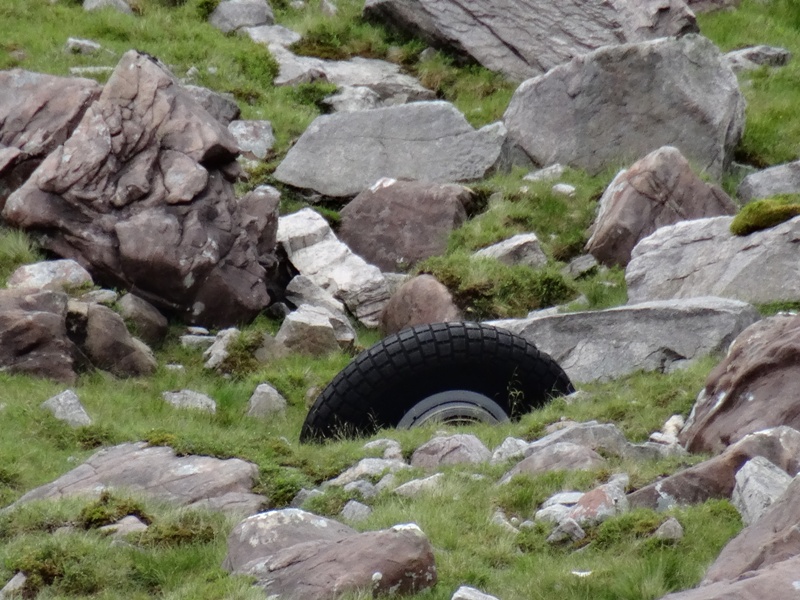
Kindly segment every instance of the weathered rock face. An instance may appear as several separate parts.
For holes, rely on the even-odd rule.
[[[526,338],[557,361],[572,380],[581,382],[612,379],[640,370],[666,372],[687,364],[691,360],[714,353],[723,353],[740,332],[760,318],[758,312],[751,306],[741,302],[717,298],[697,298],[685,301],[649,302],[607,310],[560,314],[514,320],[498,321],[494,323]]]
[[[365,111],[320,116],[307,129],[274,172],[277,180],[296,187],[313,190],[325,196],[336,197],[355,196],[383,177],[419,180],[441,183],[467,181],[482,178],[494,168],[500,158],[506,132],[502,124],[496,123],[477,130],[472,128],[461,113],[449,103],[438,101],[417,103]]]
[[[794,382],[800,374],[800,316],[776,316],[759,322],[749,327],[737,337],[726,357],[711,373],[686,425],[680,435],[681,442],[692,452],[719,452],[749,433],[783,424],[800,430],[800,417],[797,410],[800,392]]]
[[[520,147],[534,163],[541,165],[561,163],[596,173],[606,168],[635,160],[665,145],[676,146],[693,164],[718,179],[727,167],[743,131],[745,103],[736,78],[714,45],[702,36],[688,35],[681,38],[667,38],[642,43],[605,47],[572,60],[522,84],[514,94],[504,117],[510,141]]]
[[[404,284],[393,294],[383,310],[380,319],[380,328],[384,336],[397,332],[404,328],[424,324],[464,320],[460,311],[455,305],[448,289],[431,275],[424,274],[413,278]]]
[[[0,290],[0,370],[50,378],[60,381],[72,382],[77,378],[74,369],[79,352],[77,348],[67,335],[66,322],[68,296],[63,293],[48,291],[32,292],[28,289],[16,290]]]
[[[96,280],[125,288],[136,288],[137,294],[161,309],[178,312],[195,322],[218,326],[248,320],[269,303],[264,265],[274,260],[274,256],[259,254],[261,233],[252,231],[255,220],[236,202],[230,177],[235,173],[236,142],[224,126],[212,118],[176,82],[173,77],[150,58],[132,51],[125,54],[95,103],[91,106],[70,138],[41,164],[24,186],[10,196],[2,216],[12,225],[34,232],[48,231],[44,246],[58,255],[76,260],[90,269]]]
[[[800,193],[800,160],[762,170],[751,174],[744,178],[737,190],[737,196],[744,202],[749,202],[753,200],[771,197],[780,194]]]
[[[441,185],[412,181],[399,181],[391,179],[381,179],[368,189],[362,192],[341,211],[342,219],[338,233],[341,240],[366,261],[390,272],[410,266],[428,257],[443,254],[446,249],[449,234],[467,219],[465,204],[469,203],[473,192],[460,185]]]
[[[99,451],[80,466],[52,482],[31,491],[21,497],[14,505],[38,499],[56,499],[84,495],[96,495],[105,487],[126,489],[182,506],[208,506],[224,509],[227,505],[233,512],[250,514],[266,501],[264,497],[249,493],[258,472],[256,465],[237,459],[222,460],[203,456],[189,456],[177,457],[170,447],[150,447],[144,442],[124,444]]]
[[[74,260],[67,259],[40,262],[21,266],[9,277],[6,287],[10,289],[21,288],[31,288],[39,290],[48,289],[58,291],[93,284],[90,274]]]
[[[365,16],[384,21],[412,32],[435,46],[446,47],[471,56],[487,68],[501,72],[513,79],[521,80],[541,74],[558,65],[601,46],[639,41],[697,31],[694,15],[682,0],[655,1],[651,0],[607,0],[588,3],[575,0],[552,2],[533,0],[367,0],[364,9]]]
[[[759,45],[732,51],[725,54],[725,59],[733,71],[736,72],[755,70],[763,66],[776,67],[785,66],[791,59],[791,52],[783,48],[763,45]]]
[[[548,260],[536,235],[531,232],[516,235],[491,246],[481,249],[474,254],[475,257],[482,257],[493,258],[507,265],[524,265],[535,269],[545,266]]]
[[[731,217],[717,217],[683,222],[661,228],[637,244],[626,272],[629,302],[636,303],[646,301],[711,296],[733,298],[755,304],[761,304],[778,301],[792,301],[800,297],[800,281],[796,276],[796,244],[800,234],[800,218],[796,218],[769,229],[755,232],[747,236],[735,236],[730,233]]]
[[[696,13],[712,12],[713,11],[737,7],[741,0],[687,0],[687,4],[692,11]]]
[[[660,227],[681,221],[709,217],[735,214],[737,206],[719,186],[707,184],[693,173],[688,162],[675,147],[664,147],[636,162],[627,170],[620,172],[605,191],[599,203],[599,212],[585,249],[600,262],[608,266],[625,266],[630,259],[631,252],[637,243]]]
[[[64,143],[89,107],[100,96],[101,86],[93,80],[78,78],[65,78],[14,69],[0,72],[0,212],[9,195],[23,184],[44,158],[60,144]]]
[[[222,0],[209,17],[209,23],[224,33],[232,32],[242,28],[274,24],[274,15],[270,5],[264,0]]]
[[[642,507],[657,510],[665,510],[673,506],[700,503],[712,498],[731,498],[735,485],[735,475],[746,462],[757,456],[763,457],[793,477],[800,471],[800,432],[789,427],[782,426],[748,435],[718,456],[639,489],[628,496],[631,507]]]
[[[448,436],[437,436],[419,447],[411,457],[411,466],[429,469],[445,465],[466,464],[478,464],[488,462],[491,457],[491,453],[477,437],[471,434],[456,434]]]
[[[160,344],[167,335],[169,325],[167,319],[148,302],[132,294],[126,294],[118,300],[118,306],[121,316],[133,325],[137,336],[147,343],[153,345]]]
[[[344,303],[347,308],[366,326],[375,328],[378,324],[381,312],[390,296],[389,285],[378,268],[365,262],[337,238],[323,217],[309,208],[280,218],[277,236],[291,263],[300,273]]]

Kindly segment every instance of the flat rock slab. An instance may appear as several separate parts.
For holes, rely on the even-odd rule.
[[[300,188],[312,190],[329,197],[355,196],[382,178],[411,179],[440,183],[448,183],[475,180],[485,177],[498,163],[506,135],[505,127],[498,122],[476,131],[454,106],[446,102],[436,101],[411,104],[365,111],[320,116],[310,125],[275,171],[275,178],[280,182]]]
[[[761,317],[752,306],[742,302],[711,297],[677,301],[649,302],[599,311],[559,314],[515,320],[497,321],[493,323],[524,337],[555,359],[573,381],[583,382],[615,379],[639,370],[666,372],[687,365],[690,361],[711,354],[724,352],[740,332]]]
[[[732,154],[743,132],[745,103],[735,75],[725,63],[719,50],[707,39],[695,34],[678,38],[667,38],[636,44],[608,46],[576,58],[520,85],[514,94],[504,117],[509,139],[526,153],[534,163],[543,166],[559,163],[597,173],[607,168],[632,162],[663,146],[675,146],[692,163],[715,178],[720,178],[732,159]]]
[[[682,34],[697,30],[694,15],[682,0],[619,0],[584,2],[577,0],[563,0],[556,2],[543,0],[366,0],[364,15],[411,32],[435,46],[448,48],[470,56],[489,69],[501,72],[512,79],[521,80],[538,75],[574,57],[602,46]]]
[[[76,496],[97,496],[104,489],[111,488],[143,495],[173,503],[179,506],[216,506],[224,508],[228,499],[235,500],[236,512],[253,513],[267,501],[265,497],[250,493],[258,472],[256,465],[237,459],[222,460],[205,456],[179,456],[169,447],[152,447],[142,442],[124,444],[102,450],[89,458],[86,462],[52,482],[30,491],[21,497],[16,504],[43,499],[58,499]],[[249,502],[242,502],[244,493]]]
[[[797,300],[800,296],[800,286],[796,248],[800,233],[800,216],[774,227],[743,236],[735,236],[729,232],[732,217],[716,217],[679,223],[661,228],[637,244],[625,272],[630,303],[658,300],[689,298],[703,296],[717,296],[736,299],[754,304]]]
[[[746,176],[737,189],[737,195],[741,201],[746,203],[754,200],[772,197],[781,194],[793,194],[800,193],[800,161],[796,161],[768,168]]]
[[[778,315],[758,322],[745,329],[734,341],[724,360],[711,372],[686,424],[680,434],[680,441],[692,452],[718,452],[752,432],[783,425],[800,429],[800,417],[796,408],[800,402],[800,390],[795,384],[800,374],[800,317]]]

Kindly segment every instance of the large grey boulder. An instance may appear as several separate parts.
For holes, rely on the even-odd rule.
[[[121,489],[183,506],[208,505],[208,500],[214,500],[217,506],[225,508],[226,499],[237,499],[235,513],[246,507],[252,514],[266,499],[250,492],[258,473],[256,465],[237,459],[222,460],[205,456],[179,456],[169,447],[151,447],[142,442],[123,444],[97,452],[81,465],[52,482],[32,490],[21,497],[14,505],[41,499],[59,499],[77,496],[98,496],[102,490],[109,488]]]
[[[746,203],[757,199],[768,198],[780,194],[791,194],[800,193],[800,161],[793,162],[768,168],[751,174],[744,178],[737,189],[737,195],[741,201]]]
[[[688,162],[677,148],[667,146],[654,151],[617,175],[601,197],[598,213],[585,249],[600,262],[608,266],[625,266],[630,259],[631,252],[637,243],[660,227],[681,221],[716,216],[735,214],[738,207],[719,186],[707,184],[694,174]]]
[[[274,174],[278,181],[300,188],[313,190],[325,196],[336,197],[354,196],[384,177],[446,183],[474,180],[485,177],[498,164],[506,135],[505,127],[498,122],[476,131],[455,107],[446,101],[416,103],[365,111],[319,116],[309,127],[289,152]]]
[[[378,327],[381,312],[390,296],[390,286],[380,270],[353,253],[345,244],[338,240],[325,219],[312,209],[307,208],[279,219],[277,238],[284,249],[289,260],[299,273],[341,301],[356,318],[368,327]]]
[[[9,197],[2,215],[11,225],[36,233],[47,233],[42,239],[47,250],[85,265],[97,281],[131,290],[161,309],[203,324],[222,326],[251,319],[271,301],[264,283],[270,279],[263,265],[275,260],[274,253],[261,254],[262,232],[253,230],[252,224],[266,222],[262,217],[266,207],[236,201],[233,184],[239,170],[235,160],[239,149],[233,136],[186,92],[170,73],[149,56],[130,51],[123,56],[98,100],[88,109],[69,139],[48,156],[23,186]]]
[[[577,0],[562,0],[558,2],[529,0],[367,0],[364,7],[364,15],[407,30],[436,46],[449,48],[472,57],[489,69],[501,72],[512,79],[521,80],[538,75],[576,56],[606,45],[633,42],[697,31],[694,15],[682,0],[614,0],[588,3]]]
[[[666,145],[674,146],[699,169],[719,179],[732,160],[732,154],[743,132],[745,103],[735,75],[724,62],[718,49],[707,39],[694,34],[679,38],[667,38],[635,44],[608,46],[576,58],[520,85],[514,95],[504,116],[509,138],[535,163],[543,166],[560,163],[597,173],[607,168],[630,162]]]
[[[96,81],[82,78],[64,78],[16,69],[0,72],[0,212],[9,195],[23,184],[45,157],[68,138],[88,108],[100,95],[102,88]]]
[[[661,228],[637,244],[625,273],[630,304],[653,300],[682,299],[703,296],[719,296],[759,304],[782,301],[796,301],[800,296],[800,280],[796,276],[796,241],[800,235],[800,217],[745,236],[734,236],[730,231],[731,217],[717,217],[679,223]]]
[[[524,319],[497,321],[493,324],[523,336],[552,357],[560,364],[572,381],[583,382],[614,379],[639,370],[666,372],[689,364],[692,360],[715,353],[722,353],[741,331],[760,318],[758,312],[746,303],[714,297],[677,301],[657,301],[619,307],[607,310],[537,316]]]
[[[385,271],[391,272],[405,269],[429,257],[444,254],[449,235],[467,219],[466,206],[474,195],[467,187],[454,184],[437,184],[415,181],[399,181],[392,179],[381,179],[349,202],[341,212],[341,220],[338,235],[356,254]]]

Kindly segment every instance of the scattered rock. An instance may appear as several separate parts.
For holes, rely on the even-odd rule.
[[[73,54],[92,55],[97,53],[102,49],[101,45],[91,40],[69,37],[64,47],[65,52]]]
[[[538,449],[511,469],[501,480],[501,484],[506,483],[516,476],[521,475],[537,476],[552,470],[589,470],[603,467],[607,462],[596,452],[586,447],[570,442],[560,442]]]
[[[573,520],[581,525],[596,525],[610,518],[628,512],[628,501],[625,494],[625,487],[627,483],[627,475],[615,479],[590,491],[583,494],[576,504],[567,515],[567,520]]]
[[[289,506],[292,508],[299,508],[303,506],[309,499],[323,495],[323,492],[317,489],[310,490],[303,488],[298,492],[292,500]]]
[[[41,407],[50,411],[56,419],[63,421],[73,427],[87,426],[92,424],[92,420],[82,405],[77,395],[73,390],[66,390],[44,402]]]
[[[236,328],[228,328],[218,332],[214,338],[214,342],[203,352],[204,366],[207,369],[221,369],[229,355],[228,347],[239,338],[241,332]]]
[[[187,334],[180,337],[181,346],[185,348],[191,348],[205,351],[213,345],[217,337],[210,335],[201,335]]]
[[[344,86],[339,89],[337,93],[323,99],[322,103],[329,107],[331,112],[353,112],[373,109],[383,105],[379,94],[370,88],[362,86]]]
[[[181,409],[192,409],[212,413],[216,413],[216,402],[206,395],[201,393],[190,390],[182,390],[175,392],[163,392],[162,396],[165,401],[175,407]]]
[[[767,511],[770,505],[782,495],[793,479],[786,472],[761,456],[757,456],[744,464],[735,476],[736,484],[733,491],[731,501],[739,511],[745,525],[752,525]]]
[[[519,234],[488,247],[482,249],[475,253],[475,257],[484,257],[493,258],[507,265],[524,265],[534,269],[544,267],[547,263],[547,257],[543,251],[537,237],[534,233]]]
[[[256,388],[249,400],[248,405],[247,415],[252,417],[265,418],[283,414],[287,406],[287,400],[274,387],[267,383],[261,383]]]
[[[18,267],[9,278],[6,287],[10,289],[29,288],[40,290],[70,291],[72,289],[93,285],[92,276],[78,263],[71,259],[46,261]]]
[[[426,478],[413,480],[399,486],[394,489],[394,494],[408,498],[415,498],[421,495],[435,491],[441,487],[445,475],[440,472]]]
[[[274,15],[270,6],[266,0],[222,0],[209,17],[209,23],[224,33],[229,33],[243,28],[274,24]]]
[[[744,204],[757,199],[769,198],[780,194],[789,194],[800,193],[800,161],[796,161],[761,170],[746,176],[737,189],[737,196]]]
[[[512,459],[524,458],[524,452],[529,443],[524,440],[511,437],[507,437],[501,445],[494,449],[490,462],[494,465],[508,461]]]
[[[423,180],[438,183],[458,182],[479,179],[489,174],[498,162],[505,139],[505,128],[498,122],[476,131],[454,106],[445,101],[415,103],[366,111],[319,116],[309,127],[291,149],[274,173],[276,180],[296,187],[313,190],[325,196],[345,197],[357,195],[382,177]]]
[[[451,184],[434,184],[416,181],[399,181],[384,177],[362,192],[341,211],[341,222],[338,232],[340,239],[362,258],[384,271],[404,270],[429,257],[443,254],[447,247],[448,236],[467,220],[465,205],[469,203],[473,194],[467,187]]]
[[[599,211],[585,249],[600,262],[608,266],[625,266],[629,262],[631,252],[638,242],[660,227],[681,221],[701,218],[736,214],[737,206],[719,186],[707,184],[694,174],[688,162],[678,149],[669,146],[658,149],[619,173],[606,190],[599,202]]]
[[[574,542],[582,539],[587,535],[581,526],[575,519],[569,518],[564,518],[550,534],[546,540],[550,543],[559,543],[565,541],[572,541]]]
[[[474,588],[466,586],[460,586],[450,600],[498,600],[497,598],[488,594],[482,592]]]
[[[184,85],[183,89],[211,115],[218,121],[227,127],[230,123],[238,119],[241,111],[232,94],[217,92],[204,87],[192,85]]]
[[[768,229],[755,232],[747,236],[735,236],[729,232],[733,217],[718,217],[683,222],[661,228],[637,244],[632,253],[632,258],[626,270],[629,303],[706,296],[720,296],[757,304],[794,300],[800,296],[800,283],[794,275],[795,240],[800,233],[800,216]]]
[[[800,337],[800,316],[784,316],[778,315],[758,322],[744,330],[735,340],[724,360],[710,373],[687,422],[680,435],[681,441],[690,452],[720,452],[750,433],[775,426],[786,425],[800,430],[800,417],[796,409],[800,393],[792,383],[794,377],[800,375],[797,341]]]
[[[406,30],[436,47],[444,47],[470,56],[490,70],[498,71],[515,80],[523,80],[545,72],[575,56],[602,46],[682,34],[698,30],[694,15],[683,2],[672,0],[665,2],[604,2],[589,6],[576,0],[561,1],[557,3],[533,0],[494,1],[484,0],[415,0],[366,0],[363,15]]]
[[[303,275],[296,275],[288,284],[286,290],[286,298],[293,304],[298,307],[306,305],[318,308],[322,308],[341,318],[346,318],[345,307],[343,303],[335,298],[328,292],[315,283],[312,279]]]
[[[423,324],[459,321],[463,318],[461,312],[455,304],[448,289],[431,275],[423,274],[415,277],[406,282],[393,294],[381,313],[380,322],[381,333],[386,336],[396,333],[405,328]]]
[[[648,302],[606,310],[538,316],[524,319],[497,321],[493,323],[528,339],[558,362],[574,383],[618,378],[638,370],[668,372],[689,364],[693,360],[712,354],[724,352],[735,336],[761,317],[752,306],[742,302],[720,298],[693,298],[686,300]]]
[[[133,294],[126,293],[119,300],[117,305],[120,315],[131,324],[137,336],[150,345],[157,345],[162,343],[168,332],[169,325],[168,321],[158,310],[145,300]]]
[[[295,311],[289,314],[285,319],[275,338],[277,342],[291,351],[314,356],[323,356],[344,348],[351,347],[355,339],[355,332],[347,321],[339,321],[338,325],[345,330],[341,336],[334,324],[335,316],[323,308],[306,305],[302,305]]]
[[[552,193],[562,196],[566,197],[571,198],[575,197],[577,190],[574,186],[568,184],[561,183],[554,185],[551,189]]]
[[[102,490],[109,488],[119,488],[182,506],[194,506],[209,499],[221,499],[232,494],[246,494],[250,499],[250,508],[262,505],[266,498],[249,492],[259,472],[256,465],[237,459],[222,460],[204,456],[177,456],[172,448],[164,447],[151,447],[142,442],[119,445],[99,451],[89,458],[86,462],[52,482],[26,493],[13,506],[39,499],[58,499],[76,496],[98,496]]]
[[[666,540],[681,540],[684,536],[684,530],[679,521],[675,517],[669,517],[664,523],[663,522],[653,534],[654,538]]]
[[[18,572],[8,581],[0,591],[0,600],[10,599],[18,596],[22,596],[24,588],[27,582],[27,576],[22,572]]]
[[[397,441],[389,439],[379,439],[367,443],[362,447],[366,450],[378,449],[383,451],[383,459],[395,459],[402,460],[403,458],[402,450],[400,445]]]
[[[562,271],[563,274],[574,279],[578,279],[591,274],[597,270],[598,264],[597,260],[591,254],[587,254],[573,258]]]
[[[362,480],[358,480],[343,486],[343,490],[347,493],[355,492],[361,495],[362,499],[370,499],[375,497],[378,493],[377,487],[368,481]]]
[[[418,448],[413,454],[411,460],[411,466],[432,469],[445,465],[466,464],[479,464],[490,461],[491,453],[477,437],[471,434],[455,434],[448,436],[439,436],[435,437]]]
[[[280,25],[262,25],[255,27],[245,27],[240,29],[239,32],[248,35],[253,42],[266,46],[275,45],[284,47],[288,47],[302,39],[300,34]]]
[[[366,505],[354,500],[350,500],[345,505],[341,513],[341,517],[346,520],[352,522],[359,522],[367,519],[372,513],[372,509]]]
[[[725,54],[724,58],[727,63],[734,72],[740,72],[758,69],[762,66],[777,67],[785,66],[792,58],[791,52],[783,48],[761,45],[732,51]]]
[[[264,160],[269,154],[275,143],[275,138],[271,123],[265,120],[251,121],[235,120],[228,124],[228,129],[234,137],[243,156],[255,160]]]
[[[410,468],[403,460],[393,459],[366,458],[361,460],[358,464],[350,468],[334,479],[327,482],[327,485],[334,486],[343,486],[349,483],[362,479],[368,478],[375,479],[380,477],[387,473],[391,473]]]
[[[558,180],[566,171],[566,167],[560,163],[556,163],[545,168],[536,170],[529,173],[522,180],[534,182],[544,182]]]
[[[519,146],[536,165],[560,163],[597,173],[609,167],[637,159],[665,145],[676,146],[694,165],[718,179],[730,164],[733,152],[743,132],[745,103],[734,75],[715,46],[704,37],[687,35],[679,38],[667,38],[636,44],[614,45],[577,56],[567,63],[522,84],[514,94],[504,117],[510,141]]]
[[[148,526],[138,518],[132,515],[128,515],[117,522],[113,524],[101,527],[97,530],[106,534],[111,534],[117,538],[121,538],[129,534],[142,532],[147,530]]]

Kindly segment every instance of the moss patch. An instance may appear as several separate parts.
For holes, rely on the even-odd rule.
[[[744,206],[731,223],[730,228],[731,233],[738,236],[744,236],[760,230],[771,228],[800,214],[800,194],[787,194],[752,202]]]

